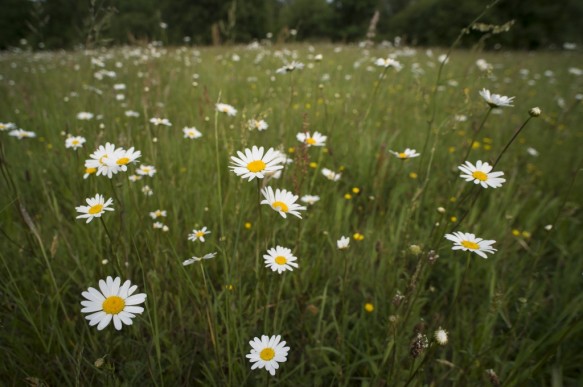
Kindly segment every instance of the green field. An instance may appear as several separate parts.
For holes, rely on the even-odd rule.
[[[438,58],[445,50],[290,45],[271,47],[191,48],[138,47],[79,52],[9,53],[0,54],[0,171],[0,379],[4,385],[192,385],[235,386],[250,385],[474,386],[500,383],[506,386],[574,386],[583,384],[583,322],[582,197],[583,85],[581,52],[503,52],[453,51],[443,68]],[[108,276],[129,280],[148,297],[130,327],[95,329],[81,312],[82,293]],[[278,149],[294,162],[285,165],[280,178],[244,180],[230,170],[231,156],[254,146]],[[86,158],[107,142],[141,151],[141,157],[110,178],[93,174],[84,179]],[[250,339],[279,334],[291,349],[273,377],[264,369],[250,370]],[[300,212],[302,219],[289,214],[285,219],[267,205],[260,205],[262,186],[285,189],[296,195],[318,195],[320,200]],[[485,189],[461,178],[459,167],[465,160],[494,162],[501,156],[494,170],[505,172],[502,187]],[[457,230],[496,242],[486,260],[468,251],[452,250],[453,244],[443,236]],[[276,246],[290,248],[300,267],[280,274],[265,267],[263,255]],[[113,199],[113,211],[86,223],[75,209],[97,194]],[[514,98],[513,106],[491,109],[478,92],[482,89]],[[328,136],[324,147],[306,146],[295,137],[306,130]],[[402,64],[402,69],[376,67],[375,60],[391,54]],[[86,143],[77,151],[64,146],[68,135],[85,137]],[[140,164],[156,167],[156,174],[130,180]],[[294,59],[306,67],[278,75],[276,70]],[[37,136],[20,139],[10,135],[10,123]],[[238,115],[230,116],[214,109],[218,101],[234,106]],[[422,155],[402,161],[389,151],[402,152],[413,148]],[[263,119],[270,125],[265,131],[249,130],[250,119]],[[433,335],[440,327],[448,332],[448,343],[439,346]],[[206,226],[205,242],[188,240],[189,234]],[[184,127],[196,127],[203,135],[195,139],[184,138]],[[217,256],[184,266],[182,261],[214,252]],[[342,174],[338,181],[330,181],[321,172],[325,168]],[[348,249],[338,249],[336,242],[343,236],[351,238]],[[167,118],[172,126],[151,124],[150,118]],[[482,58],[491,66],[483,71],[475,63]],[[150,217],[155,210],[166,210],[167,217]],[[540,117],[529,116],[532,107],[541,107]],[[92,112],[92,119],[77,119],[80,112]]]

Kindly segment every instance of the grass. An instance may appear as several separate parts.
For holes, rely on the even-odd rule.
[[[581,179],[581,106],[575,95],[582,91],[583,79],[567,70],[582,63],[580,52],[496,53],[454,51],[441,76],[435,94],[439,49],[430,55],[421,49],[398,58],[405,68],[399,72],[389,69],[381,80],[373,59],[386,56],[387,49],[299,45],[261,49],[128,48],[87,52],[3,54],[0,58],[0,120],[37,133],[37,138],[19,140],[1,132],[0,263],[0,377],[6,384],[69,385],[389,385],[486,385],[496,376],[505,385],[581,385],[582,296]],[[228,170],[230,156],[252,145],[281,148],[294,162],[285,168],[282,178],[266,183],[301,195],[319,195],[321,199],[298,218],[284,218],[258,202],[258,183],[244,181]],[[81,292],[110,275],[132,280],[147,297],[144,313],[118,332],[111,325],[101,332],[89,326],[80,310]],[[528,116],[529,108],[540,106],[544,114],[529,121],[497,165],[508,181],[499,189],[478,190],[462,180],[457,169],[489,107],[477,93],[482,87],[503,95],[516,96],[514,106],[488,116],[467,159],[493,162]],[[141,163],[156,166],[156,176],[130,183],[135,164],[110,180],[99,175],[83,179],[84,160],[105,141],[142,150]],[[281,334],[290,348],[288,359],[272,378],[265,370],[250,371],[248,340],[261,335]],[[466,231],[496,242],[497,252],[486,259],[453,250],[443,235],[452,231]],[[262,254],[275,245],[289,247],[298,258],[299,269],[279,275],[264,268]],[[114,210],[88,224],[76,218],[75,208],[97,193],[114,198]],[[302,130],[318,131],[328,136],[326,148],[304,148],[294,137]],[[292,53],[309,67],[282,75],[274,73]],[[167,209],[168,233],[152,227],[149,211]],[[65,148],[65,133],[86,136],[87,144],[77,151]],[[99,58],[116,78],[95,79],[92,58]],[[415,358],[410,352],[417,333],[428,336],[430,345]],[[387,152],[414,147],[422,156],[402,162]],[[263,116],[270,126],[265,132],[247,130],[247,119]],[[192,229],[206,226],[212,231],[203,243],[186,240]],[[220,100],[240,110],[235,118],[214,112],[214,104]],[[449,332],[449,344],[439,347],[431,338],[440,326]],[[182,260],[215,251],[218,257],[185,267]],[[183,139],[181,128],[195,125],[204,135],[196,140]],[[321,168],[343,172],[338,183],[323,178]],[[352,237],[348,250],[337,250],[335,241],[344,235]],[[491,72],[481,72],[474,62],[482,57],[494,66]],[[169,118],[173,127],[152,126],[151,117]],[[86,122],[75,118],[82,110],[100,116]],[[113,91],[115,83],[126,84],[126,91]],[[138,118],[124,115],[129,108],[140,113]],[[142,194],[144,184],[152,188],[153,196]],[[320,63],[309,59],[318,52],[324,56]],[[536,158],[526,151],[530,146],[540,153]],[[371,313],[364,309],[366,302],[375,305]],[[365,236],[360,242],[352,238],[356,232]]]

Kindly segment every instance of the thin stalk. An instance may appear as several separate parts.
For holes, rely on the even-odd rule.
[[[509,147],[514,141],[520,133],[530,120],[533,116],[529,116],[520,127],[516,130],[514,134],[510,140],[506,145],[492,165],[493,168],[497,165],[501,158],[505,153]]]
[[[486,121],[493,109],[494,108],[490,106],[483,119],[482,120],[480,125],[476,131],[475,131],[464,157],[461,161],[462,164],[467,160],[473,148],[473,145],[482,129]]]

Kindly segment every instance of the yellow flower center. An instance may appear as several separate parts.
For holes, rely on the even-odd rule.
[[[275,351],[271,348],[264,348],[260,353],[260,358],[265,361],[268,361],[272,360],[275,356]]]
[[[316,140],[314,138],[310,137],[306,139],[306,143],[310,145],[312,145],[316,144]]]
[[[103,302],[102,307],[104,312],[108,314],[118,314],[123,310],[125,306],[125,302],[121,297],[117,296],[111,296],[106,298]]]
[[[479,171],[474,171],[472,174],[472,176],[476,179],[480,180],[481,181],[486,181],[488,177],[486,173]]]
[[[283,265],[287,263],[287,259],[285,257],[281,256],[277,256],[275,259],[275,262],[279,265]]]
[[[469,249],[476,250],[480,248],[479,244],[475,243],[476,242],[466,241],[465,240],[461,242],[461,245]]]
[[[148,173],[149,173],[151,169],[147,167],[143,167],[142,170],[143,172]]]
[[[103,207],[103,205],[101,204],[97,204],[89,208],[88,213],[93,215],[98,213],[102,211]]]
[[[266,167],[266,164],[261,160],[256,160],[247,164],[247,168],[250,172],[255,173],[263,171]]]
[[[97,170],[97,168],[86,168],[85,171],[85,173],[92,174],[96,172]]]
[[[73,146],[74,145],[78,145],[79,144],[79,140],[75,139],[73,140],[72,141]]]
[[[196,231],[196,236],[198,237],[202,237],[206,234],[202,231],[198,231],[197,233]]]
[[[403,159],[408,157],[407,156],[404,152],[400,152],[402,153],[399,153],[398,157]]]
[[[125,165],[129,162],[129,158],[125,157],[118,159],[117,162],[118,165]]]
[[[279,209],[281,211],[285,213],[289,211],[289,210],[288,206],[284,203],[280,201],[275,201],[274,203],[273,201],[272,207],[277,210]]]

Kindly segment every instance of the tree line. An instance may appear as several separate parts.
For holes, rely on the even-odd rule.
[[[494,0],[477,0],[133,0],[129,1],[99,0],[72,1],[68,0],[1,0],[0,25],[0,49],[23,47],[38,49],[49,49],[127,44],[158,41],[171,45],[186,44],[200,45],[246,43],[255,40],[352,42],[394,40],[398,35],[403,43],[432,46],[447,46],[457,37],[461,30]],[[499,47],[525,49],[561,47],[565,42],[580,43],[581,39],[579,24],[583,17],[583,1],[577,0],[550,1],[546,0],[502,0],[490,8],[479,25],[466,31],[463,45],[483,44],[485,48]]]

